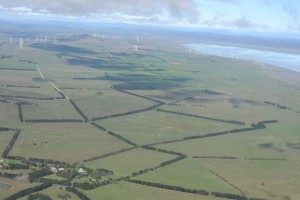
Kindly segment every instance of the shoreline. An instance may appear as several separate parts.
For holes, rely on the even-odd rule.
[[[280,52],[269,51],[265,51],[257,49],[251,49],[232,46],[212,45],[202,44],[184,44],[183,46],[190,49],[195,51],[195,54],[198,50],[198,53],[203,54],[213,55],[226,58],[238,59],[266,65],[276,67],[280,69],[285,69],[300,73],[300,55],[297,55]]]

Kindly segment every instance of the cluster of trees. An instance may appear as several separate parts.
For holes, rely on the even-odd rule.
[[[114,118],[123,116],[135,114],[148,111],[151,110],[152,110],[163,105],[165,103],[159,103],[157,104],[147,108],[138,110],[130,111],[124,113],[120,113],[108,116],[99,117],[95,117],[90,120],[94,121],[102,120],[107,119]]]
[[[75,109],[80,115],[84,120],[86,122],[90,121],[89,120],[88,118],[80,109],[72,99],[69,100],[71,104],[72,104]]]
[[[48,196],[43,194],[36,193],[38,194],[32,194],[28,196],[27,200],[51,200],[53,199]]]
[[[33,193],[38,192],[47,188],[51,187],[52,185],[48,183],[45,183],[34,187],[25,189],[18,192],[4,199],[7,200],[15,200],[28,195]]]
[[[72,123],[70,122],[79,123],[83,123],[83,120],[77,119],[29,119],[24,121],[27,123]]]
[[[90,200],[90,198],[89,198],[84,194],[76,189],[77,188],[71,187],[66,187],[66,190],[73,193],[82,200]]]
[[[166,113],[180,115],[185,116],[198,118],[203,119],[215,121],[226,123],[234,124],[239,125],[245,125],[245,122],[243,122],[232,120],[227,120],[214,118],[202,116],[191,114],[179,112],[165,110],[161,109],[157,109],[157,111],[164,112]]]
[[[137,147],[131,147],[129,148],[125,148],[118,151],[109,153],[94,157],[87,159],[86,159],[82,162],[88,162],[100,159],[111,156],[122,153],[128,151],[135,149]]]
[[[3,177],[11,179],[13,179],[18,176],[21,176],[23,174],[17,174],[5,173],[7,172],[1,173],[0,171],[0,176]]]
[[[29,166],[26,164],[13,163],[9,163],[7,167],[5,168],[8,169],[14,170],[17,169],[29,169]]]
[[[22,104],[20,103],[16,104],[18,105],[18,109],[20,122],[24,122],[22,110]]]
[[[10,141],[8,145],[2,154],[3,159],[4,158],[7,158],[7,156],[13,147],[13,146],[19,135],[21,131],[22,130],[17,129],[15,133]]]
[[[205,191],[206,190],[193,189],[189,189],[177,186],[173,186],[159,183],[154,183],[138,180],[134,180],[130,179],[126,181],[138,184],[152,187],[164,189],[177,191],[182,192],[190,193],[194,194],[198,194],[202,195],[209,196],[209,192]]]
[[[45,176],[52,174],[52,173],[49,169],[43,168],[43,169],[29,173],[28,175],[28,179],[30,182],[39,181],[39,178]]]

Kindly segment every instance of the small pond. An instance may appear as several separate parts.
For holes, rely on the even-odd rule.
[[[0,189],[7,189],[11,188],[11,185],[6,184],[2,183],[0,183]]]

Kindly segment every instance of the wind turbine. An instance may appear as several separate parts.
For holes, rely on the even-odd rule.
[[[135,51],[138,51],[138,45],[135,45],[134,47]]]
[[[9,41],[11,45],[13,41],[13,38],[11,36]]]
[[[19,41],[19,47],[21,50],[24,46],[24,40],[21,38]]]
[[[136,38],[136,42],[139,43],[140,40],[138,35]]]
[[[232,51],[231,53],[231,58],[232,62],[234,60],[234,56]]]

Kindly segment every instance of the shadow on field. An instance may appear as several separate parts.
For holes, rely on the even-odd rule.
[[[50,43],[44,44],[46,43],[42,43],[40,44],[34,44],[30,45],[30,47],[38,49],[50,51],[64,53],[72,53],[89,54],[95,54],[95,52],[93,51],[88,50],[83,48],[75,47],[70,46],[66,45],[48,44]]]

